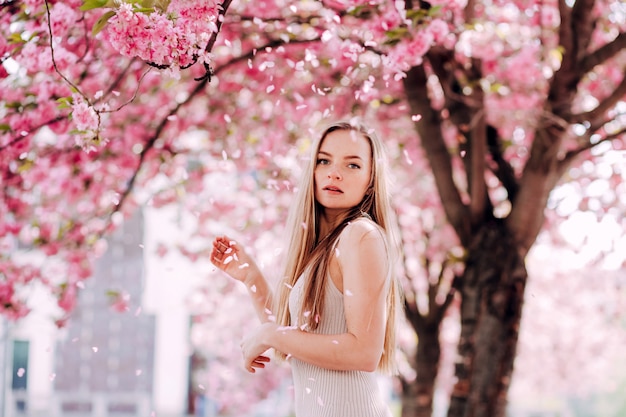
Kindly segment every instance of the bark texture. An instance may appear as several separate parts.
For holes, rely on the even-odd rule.
[[[439,328],[435,327],[430,329],[425,329],[419,332],[420,337],[415,355],[412,362],[415,364],[415,369],[419,370],[414,381],[402,381],[402,417],[431,417],[433,409],[433,401],[435,385],[435,381],[437,376],[440,358]]]
[[[512,374],[518,336],[527,273],[524,265],[524,261],[503,222],[497,220],[493,220],[483,225],[470,246],[465,272],[460,284],[462,296],[461,313],[461,334],[458,351],[459,359],[456,365],[456,375],[458,379],[452,394],[448,417],[501,417],[505,415],[507,393]]]

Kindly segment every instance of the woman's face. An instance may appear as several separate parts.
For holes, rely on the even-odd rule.
[[[358,205],[362,200],[370,184],[372,165],[372,153],[369,140],[359,132],[347,129],[342,130],[336,130],[328,134],[322,142],[317,158],[314,175],[315,200],[327,210],[346,210]]]

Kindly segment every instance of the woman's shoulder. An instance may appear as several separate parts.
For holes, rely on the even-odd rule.
[[[345,243],[357,243],[366,238],[368,239],[380,240],[381,242],[385,240],[385,233],[381,226],[376,223],[368,217],[362,216],[348,223],[340,235],[339,241]]]

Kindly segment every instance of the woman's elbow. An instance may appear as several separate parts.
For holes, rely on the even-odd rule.
[[[363,355],[360,362],[359,371],[369,372],[373,372],[377,370],[381,359],[382,352],[368,352]]]

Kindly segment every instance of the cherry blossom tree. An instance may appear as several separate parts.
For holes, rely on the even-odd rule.
[[[542,228],[556,228],[560,220],[550,204],[551,191],[563,180],[579,185],[581,209],[611,218],[623,229],[623,172],[613,166],[601,174],[613,197],[585,194],[597,157],[624,149],[626,116],[626,11],[621,0],[522,1],[256,0],[145,0],[133,2],[98,0],[6,0],[0,3],[0,97],[0,176],[1,180],[0,261],[2,314],[16,319],[28,314],[27,294],[32,281],[43,283],[58,298],[60,326],[66,320],[93,260],[104,250],[103,238],[137,208],[182,202],[198,223],[193,243],[180,249],[192,259],[206,258],[207,242],[218,222],[253,234],[281,226],[308,143],[323,122],[341,117],[359,117],[369,121],[386,140],[396,173],[398,220],[403,237],[407,319],[421,340],[407,364],[418,369],[416,378],[403,377],[403,415],[430,415],[440,355],[441,324],[451,304],[460,303],[460,338],[448,416],[503,416],[513,368],[526,283],[525,259]],[[236,173],[234,187],[247,193],[225,195],[216,179],[228,171]],[[25,250],[38,258],[19,256]]]

